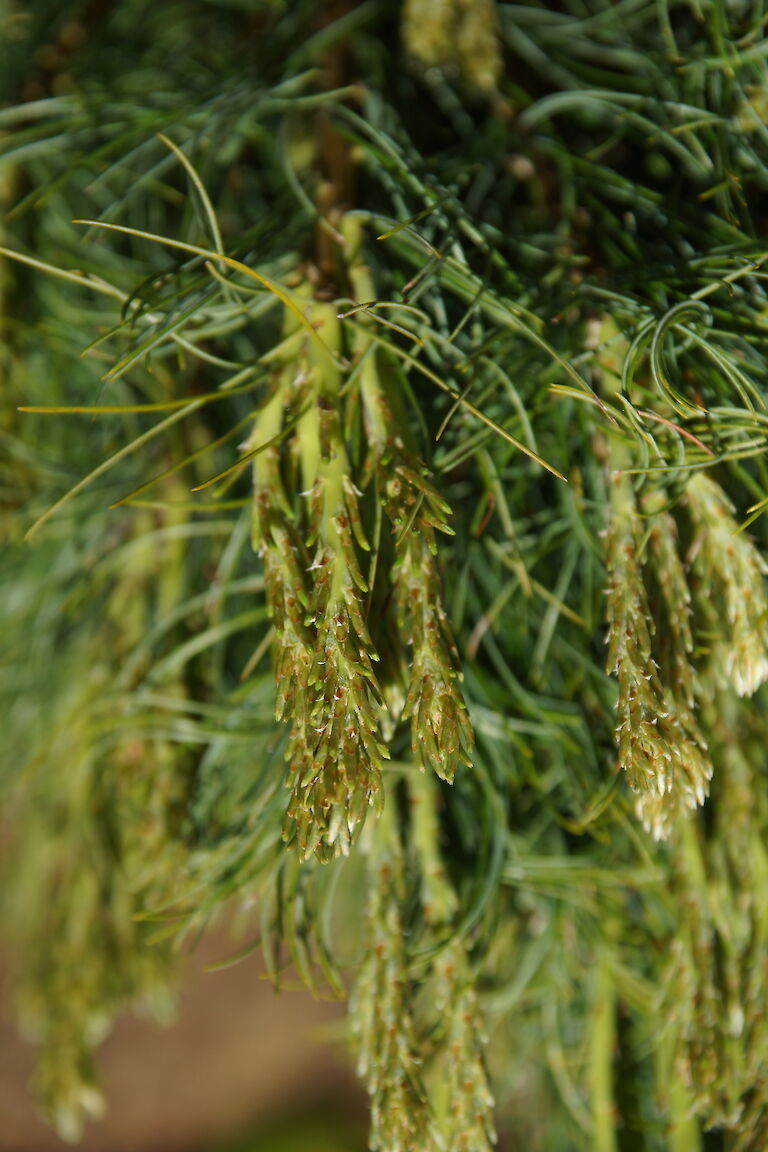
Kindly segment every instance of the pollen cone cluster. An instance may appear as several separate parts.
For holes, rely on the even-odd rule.
[[[438,1130],[431,1111],[425,1086],[403,932],[404,876],[399,853],[390,851],[374,862],[374,875],[371,891],[369,951],[358,978],[352,1003],[353,1034],[358,1050],[358,1073],[365,1083],[371,1099],[371,1125],[370,1146],[373,1152],[406,1152],[417,1145],[426,1152],[436,1152],[440,1147]]]
[[[367,952],[354,989],[352,1018],[360,1073],[371,1095],[371,1149],[383,1152],[409,1152],[415,1146],[428,1152],[490,1152],[496,1138],[493,1117],[494,1102],[485,1065],[485,1024],[468,951],[472,940],[459,927],[460,900],[449,878],[439,848],[438,785],[430,774],[409,776],[410,834],[402,838],[388,811],[368,842],[371,902],[369,908]],[[415,961],[404,925],[414,905],[425,930]]]
[[[439,68],[458,75],[470,89],[489,91],[496,87],[501,71],[502,63],[497,33],[497,19],[493,0],[406,0],[403,19],[403,37],[406,49],[414,61],[426,68]]]
[[[275,630],[276,714],[291,724],[287,748],[291,794],[284,825],[285,840],[296,840],[301,854],[325,859],[347,853],[371,808],[378,812],[383,802],[382,765],[389,758],[388,737],[401,721],[411,721],[411,744],[418,762],[450,781],[459,762],[468,763],[473,736],[459,683],[457,654],[442,604],[434,531],[448,532],[448,507],[430,484],[425,464],[408,445],[404,422],[398,422],[390,395],[397,382],[362,325],[342,324],[338,305],[313,299],[305,287],[299,289],[304,321],[286,309],[285,331],[266,400],[257,414],[248,448],[254,455],[253,541],[263,560],[268,603]]]
[[[679,928],[672,946],[668,984],[670,1002],[664,1006],[676,1037],[676,1058],[680,1073],[697,1111],[709,1124],[729,1129],[729,1147],[748,1152],[766,1147],[768,1139],[768,1028],[765,1015],[765,990],[768,983],[768,929],[764,897],[768,880],[768,855],[766,851],[766,809],[762,781],[740,749],[735,733],[750,742],[756,733],[745,709],[736,704],[712,720],[723,742],[712,798],[713,816],[706,822],[686,822],[672,850],[673,886],[680,907]]]
[[[110,1029],[115,1014],[127,1007],[162,1020],[173,1014],[177,961],[168,941],[149,946],[153,928],[142,916],[147,908],[163,905],[174,891],[185,857],[179,826],[189,780],[170,740],[151,734],[126,738],[127,693],[135,672],[125,672],[123,684],[109,683],[103,663],[95,662],[88,678],[71,677],[67,695],[50,711],[48,729],[39,735],[25,784],[11,809],[18,825],[27,829],[27,844],[8,894],[14,943],[30,958],[17,978],[18,1007],[27,1033],[41,1045],[34,1083],[41,1107],[65,1140],[78,1140],[86,1122],[105,1110],[93,1053]],[[183,541],[172,537],[173,517],[165,514],[157,518],[144,514],[132,523],[133,533],[122,540],[120,577],[104,600],[95,648],[126,659],[146,632],[153,607],[182,585]],[[147,554],[152,550],[163,562],[165,579],[153,588],[147,577]],[[102,590],[98,564],[90,587],[95,598]],[[183,685],[169,685],[175,699],[183,700]]]
[[[765,592],[765,578],[768,568],[763,558],[745,533],[740,532],[731,503],[721,487],[701,473],[693,479],[687,488],[687,506],[695,529],[695,546],[693,550],[693,567],[702,608],[707,610],[714,640],[712,645],[715,667],[721,663],[725,673],[724,680],[741,696],[751,696],[768,677],[768,599]]]
[[[699,718],[704,703],[722,693],[750,694],[768,677],[768,607],[763,578],[766,566],[755,546],[739,530],[726,495],[714,480],[700,474],[691,479],[676,515],[665,510],[667,499],[663,492],[651,493],[640,503],[622,475],[615,478],[606,553],[608,570],[608,670],[616,675],[618,686],[616,737],[619,762],[637,796],[636,809],[641,821],[658,840],[668,837],[677,812],[703,805],[714,770],[706,727]],[[685,554],[681,548],[681,531],[689,543]],[[708,661],[708,651],[721,658]]]

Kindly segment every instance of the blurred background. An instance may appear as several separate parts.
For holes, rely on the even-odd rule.
[[[104,1119],[89,1126],[79,1147],[85,1152],[309,1152],[363,1152],[367,1145],[366,1100],[342,1045],[343,1005],[315,999],[287,974],[285,987],[276,994],[255,956],[220,971],[206,971],[207,966],[229,956],[234,949],[227,935],[215,933],[204,939],[186,963],[186,976],[176,1021],[168,1028],[129,1016],[121,1017],[103,1045],[99,1059],[108,1106]],[[55,1152],[69,1148],[37,1114],[29,1087],[35,1050],[20,1037],[10,1011],[5,978],[0,1031],[0,1151],[5,1152]]]

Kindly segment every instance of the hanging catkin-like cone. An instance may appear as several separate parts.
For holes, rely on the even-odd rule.
[[[689,599],[675,546],[674,523],[664,514],[649,517],[650,539],[654,542],[647,560],[652,565],[666,615],[658,622],[650,606],[642,548],[646,528],[627,480],[619,475],[613,482],[612,516],[607,538],[608,590],[608,670],[616,674],[619,689],[616,732],[619,762],[637,796],[638,816],[658,840],[667,837],[677,811],[704,803],[713,769],[691,700]],[[655,657],[655,648],[662,636],[667,650],[663,666]]]

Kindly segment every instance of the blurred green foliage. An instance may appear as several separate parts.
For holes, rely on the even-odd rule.
[[[117,1010],[134,1007],[164,1015],[173,999],[175,956],[227,903],[277,980],[289,957],[308,984],[341,992],[359,980],[352,1011],[383,1150],[397,1152],[399,1133],[455,1152],[487,1149],[491,1124],[484,1112],[483,1050],[516,1138],[527,1149],[706,1148],[761,1150],[766,1144],[765,708],[757,688],[765,673],[766,341],[765,202],[768,156],[764,5],[758,0],[583,0],[488,7],[491,56],[466,55],[474,39],[419,38],[439,4],[267,2],[32,2],[7,9],[1,58],[0,489],[3,750],[0,776],[11,865],[2,911],[17,948],[19,1010],[42,1044],[38,1089],[49,1113],[68,1136],[101,1107],[91,1053]],[[283,842],[287,733],[275,720],[271,651],[287,634],[265,552],[252,548],[254,486],[270,487],[251,453],[281,372],[299,397],[270,444],[297,561],[277,589],[317,594],[313,548],[336,542],[337,506],[312,519],[297,462],[313,450],[357,487],[362,529],[334,570],[331,588],[364,563],[368,633],[357,637],[381,679],[384,815],[360,831],[358,757],[329,756],[327,790],[297,787],[303,858]],[[373,362],[392,404],[393,431],[372,468],[377,427],[361,381]],[[711,792],[703,769],[690,787],[669,709],[713,765]],[[646,823],[670,838],[660,844],[644,832],[616,752],[616,698],[636,740],[617,745]],[[314,442],[302,405],[327,414],[332,452]],[[408,646],[407,602],[423,613],[421,665]],[[336,830],[354,808],[358,842],[335,857]],[[455,782],[420,775],[419,759],[438,765],[449,748]],[[439,707],[430,704],[410,666],[434,672]],[[452,529],[433,556],[427,510]],[[465,4],[445,1],[447,27],[463,27]],[[312,699],[322,713],[324,677],[313,664]],[[619,684],[605,671],[608,625]],[[475,739],[466,737],[456,669]],[[409,692],[415,738],[401,710]],[[440,1090],[446,1067],[456,1095]]]
[[[277,1115],[267,1124],[261,1124],[249,1133],[205,1149],[204,1152],[301,1152],[309,1147],[318,1152],[362,1152],[366,1145],[365,1132],[360,1126],[337,1112],[332,1114],[322,1106],[311,1108],[303,1107],[289,1115]]]

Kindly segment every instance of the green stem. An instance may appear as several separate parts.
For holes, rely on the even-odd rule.
[[[589,1045],[589,1076],[592,1118],[593,1122],[593,1152],[617,1152],[617,1145],[615,1121],[616,1111],[613,1088],[613,1069],[616,1040],[616,995],[610,945],[600,945],[594,980],[592,1023]]]

